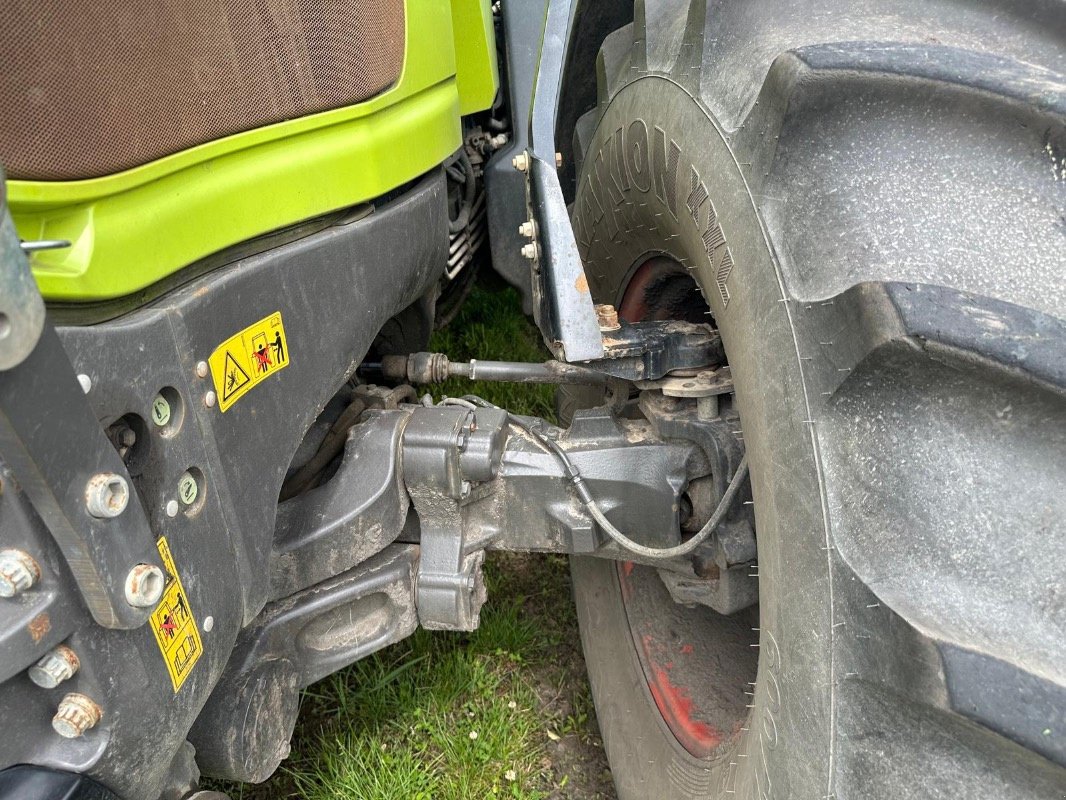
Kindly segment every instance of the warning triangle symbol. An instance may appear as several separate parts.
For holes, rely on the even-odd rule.
[[[231,353],[227,351],[224,364],[224,384],[222,400],[226,401],[240,390],[245,384],[249,383],[250,378],[246,372],[233,357]]]

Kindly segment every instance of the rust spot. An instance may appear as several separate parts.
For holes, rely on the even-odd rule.
[[[589,287],[587,279],[583,271],[575,281],[575,287],[577,291],[583,294],[589,293]]]
[[[50,631],[51,627],[50,619],[48,614],[43,612],[30,621],[27,628],[34,642],[38,642]]]

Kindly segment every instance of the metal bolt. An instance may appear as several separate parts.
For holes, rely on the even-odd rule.
[[[214,406],[216,402],[217,397],[215,391],[208,391],[204,397],[204,401],[205,405],[209,408]]]
[[[0,550],[0,597],[10,598],[30,588],[40,579],[41,573],[39,565],[29,554],[21,550],[13,549]]]
[[[199,361],[195,367],[195,374],[200,378],[204,378],[208,376],[209,370],[208,363],[205,361]]]
[[[196,478],[187,470],[180,476],[178,484],[178,496],[185,505],[192,505],[196,500],[198,493],[198,486]]]
[[[208,615],[203,619],[202,628],[205,633],[212,631],[214,626],[214,620],[213,616]]]
[[[512,164],[515,169],[522,172],[526,172],[529,165],[528,155],[523,152],[514,156],[512,160]]]
[[[535,260],[538,255],[538,248],[537,244],[532,242],[525,245],[521,248],[521,255],[529,260]]]
[[[72,739],[80,737],[88,730],[98,724],[103,714],[101,707],[87,696],[79,693],[68,693],[59,704],[57,711],[52,721],[52,726],[56,733],[66,738]]]
[[[174,517],[178,514],[179,508],[179,503],[175,500],[171,500],[166,503],[165,508],[165,512],[168,517]]]
[[[42,688],[51,689],[70,678],[78,671],[80,664],[78,657],[70,647],[63,645],[59,645],[40,659],[35,665],[28,670],[28,676],[33,683]]]
[[[555,152],[555,163],[557,168],[560,168],[562,166],[563,160],[562,154],[559,152]]]
[[[171,406],[167,399],[161,394],[157,394],[153,402],[151,410],[152,421],[159,427],[163,427],[170,421],[171,415]]]
[[[77,379],[84,394],[88,394],[92,387],[92,379],[86,374],[78,374]]]
[[[127,575],[125,586],[125,596],[128,604],[134,607],[143,608],[155,605],[162,595],[165,583],[163,572],[159,567],[147,564],[137,564]]]
[[[103,473],[93,476],[88,482],[85,495],[87,510],[93,516],[99,518],[113,518],[119,516],[125,509],[129,500],[129,488],[127,482],[122,476],[112,473]]]
[[[530,239],[534,238],[536,231],[535,224],[531,219],[522,223],[519,227],[519,233],[520,235]]]
[[[613,305],[607,304],[596,304],[595,309],[597,316],[598,324],[600,331],[610,331],[617,330],[621,327],[617,310]]]

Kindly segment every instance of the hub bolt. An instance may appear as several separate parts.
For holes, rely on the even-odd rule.
[[[51,689],[70,678],[78,671],[80,664],[78,657],[72,649],[64,645],[59,645],[40,659],[36,664],[28,670],[28,676],[33,683],[42,688]]]
[[[99,518],[113,518],[119,516],[125,509],[129,500],[129,488],[127,482],[122,476],[112,473],[102,473],[94,476],[89,480],[86,490],[86,504],[88,512],[93,516]]]
[[[28,553],[15,549],[0,550],[0,597],[10,598],[30,588],[40,579],[41,573],[39,565]]]
[[[162,595],[165,584],[165,580],[162,570],[157,566],[146,564],[137,564],[127,575],[125,586],[125,596],[129,605],[140,608],[150,607],[156,604]]]
[[[84,694],[76,693],[68,693],[59,704],[57,711],[52,721],[52,726],[56,733],[68,739],[73,739],[81,736],[88,730],[98,724],[103,714],[102,710],[98,704]]]

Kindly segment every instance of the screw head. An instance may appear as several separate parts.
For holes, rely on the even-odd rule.
[[[0,597],[7,598],[13,597],[30,588],[40,579],[41,573],[39,565],[29,554],[21,550],[13,549],[0,550]]]
[[[532,239],[535,235],[535,224],[532,220],[528,220],[519,225],[519,235]]]
[[[151,417],[156,426],[161,427],[165,426],[170,421],[171,415],[171,407],[167,399],[161,394],[157,394],[153,402],[151,410]]]
[[[210,408],[214,406],[216,402],[217,398],[215,391],[208,391],[204,397],[204,402],[206,407]]]
[[[521,252],[522,256],[529,260],[535,260],[538,255],[538,246],[534,243],[528,243],[521,248]]]
[[[597,304],[595,307],[599,329],[603,332],[617,330],[621,327],[617,310],[613,305],[607,304]]]
[[[209,367],[207,361],[198,361],[195,367],[195,374],[200,378],[206,378],[209,372]]]
[[[196,479],[188,470],[180,476],[178,484],[178,496],[185,505],[191,505],[196,501],[198,493],[198,484]]]
[[[89,375],[82,373],[84,374],[78,374],[77,379],[84,394],[88,394],[92,387],[92,381]]]
[[[28,670],[28,676],[33,683],[42,688],[51,689],[73,676],[80,667],[80,661],[72,649],[64,645],[59,645],[40,659],[35,665]]]
[[[93,516],[99,518],[113,518],[118,516],[126,509],[129,499],[129,485],[122,476],[112,473],[100,473],[90,478],[85,492],[87,510]]]
[[[171,500],[166,503],[165,508],[165,512],[168,517],[174,517],[178,514],[179,510],[179,503],[175,500]]]
[[[128,573],[125,584],[125,596],[128,604],[134,607],[142,608],[154,606],[159,600],[164,590],[165,580],[162,570],[157,566],[146,564],[138,564]]]
[[[528,155],[525,153],[519,153],[513,157],[512,164],[515,169],[522,172],[526,172],[529,165]]]
[[[59,704],[57,711],[52,721],[52,726],[56,733],[65,738],[73,739],[81,736],[99,722],[103,714],[102,709],[91,698],[79,693],[68,693]]]
[[[204,618],[202,625],[202,628],[205,633],[208,633],[212,631],[215,623],[213,616],[209,615]]]

